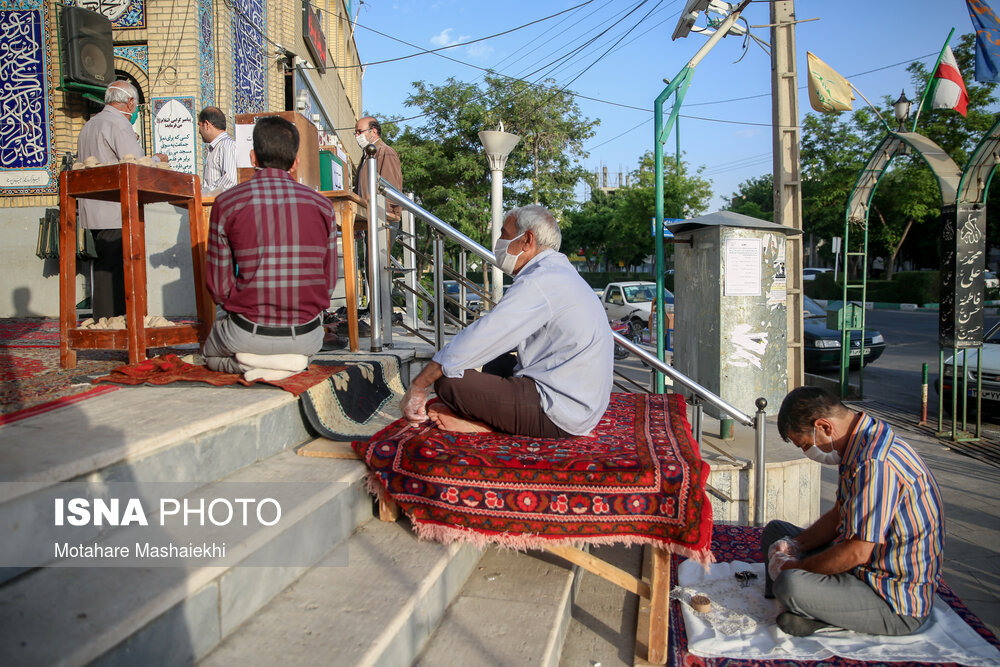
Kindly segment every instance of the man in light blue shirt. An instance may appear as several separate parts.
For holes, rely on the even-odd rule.
[[[415,426],[430,419],[441,429],[466,432],[493,431],[536,437],[568,437],[589,434],[603,415],[609,401],[612,383],[613,345],[611,331],[600,302],[559,249],[562,237],[557,222],[543,206],[531,205],[507,213],[495,250],[498,265],[515,280],[496,307],[457,335],[433,359],[412,382],[401,402],[402,415]],[[518,360],[506,377],[489,372],[494,359],[515,347]],[[425,407],[432,384],[440,401]],[[473,370],[482,366],[487,373]]]

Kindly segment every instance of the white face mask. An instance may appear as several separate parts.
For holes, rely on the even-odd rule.
[[[356,140],[361,149],[364,150],[370,143],[367,137],[368,129],[366,131],[356,135]]]
[[[513,271],[516,265],[517,259],[523,252],[512,255],[507,253],[507,247],[514,241],[522,237],[525,232],[523,232],[513,239],[508,240],[506,239],[498,238],[494,248],[494,252],[500,269],[505,273],[509,275],[513,275]]]
[[[831,451],[828,452],[821,449],[816,445],[816,429],[814,425],[813,437],[814,443],[803,452],[808,458],[818,463],[825,465],[839,465],[841,461],[841,455],[834,449],[832,449],[832,440],[831,443]]]

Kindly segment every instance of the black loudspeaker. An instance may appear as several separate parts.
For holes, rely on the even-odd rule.
[[[63,45],[63,78],[65,82],[74,82],[96,86],[105,87],[115,80],[112,27],[111,21],[100,13],[77,7],[64,6],[62,11],[61,26]]]

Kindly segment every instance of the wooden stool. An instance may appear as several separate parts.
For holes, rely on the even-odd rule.
[[[208,231],[203,221],[199,178],[195,175],[129,163],[62,172],[60,178],[60,361],[62,368],[74,368],[76,364],[76,349],[127,349],[130,365],[146,360],[146,348],[204,341],[214,321],[214,308],[205,286],[205,262]],[[92,330],[76,328],[76,215],[78,198],[121,202],[126,313],[124,330]],[[188,209],[198,322],[193,325],[147,328],[143,325],[147,306],[144,203],[169,202]]]
[[[354,223],[360,212],[362,219],[366,219],[367,207],[365,201],[353,192],[342,190],[323,191],[319,193],[331,200],[334,206],[337,223],[341,230],[343,254],[346,305],[348,326],[349,350],[353,352],[359,351],[359,325],[357,305],[357,269]]]

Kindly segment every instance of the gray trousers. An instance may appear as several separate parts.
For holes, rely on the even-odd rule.
[[[906,635],[915,632],[928,619],[897,614],[875,590],[850,572],[833,575],[822,575],[799,569],[789,569],[781,572],[774,582],[765,572],[765,595],[773,594],[789,611],[804,617],[815,619],[836,627],[876,635]],[[802,532],[801,528],[785,521],[771,521],[764,528],[761,544],[765,559],[771,545],[783,537],[793,538]],[[828,547],[823,547],[807,554],[819,553]]]
[[[296,354],[311,356],[320,351],[324,336],[324,327],[320,326],[305,334],[297,336],[268,336],[256,335],[237,326],[226,314],[216,320],[202,348],[202,352],[207,366],[211,370],[237,374],[243,374],[246,369],[235,360],[235,353],[251,353],[261,355]]]

